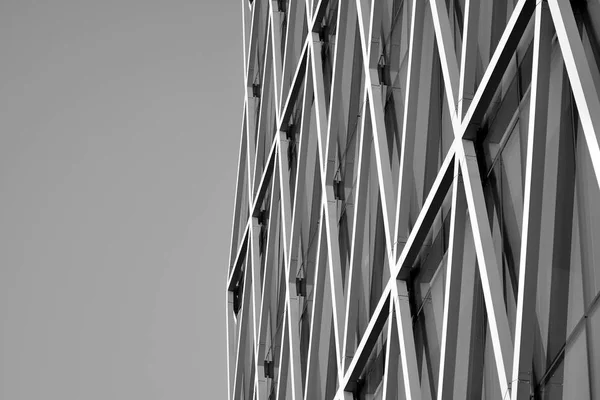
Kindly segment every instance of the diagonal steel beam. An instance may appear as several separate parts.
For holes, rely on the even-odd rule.
[[[491,336],[501,392],[505,396],[509,391],[507,376],[511,374],[512,351],[513,347],[504,300],[499,268],[497,264],[490,225],[488,219],[486,206],[479,171],[479,167],[472,141],[462,140],[462,146],[456,146],[464,183],[471,225],[474,235],[476,252]]]
[[[311,32],[312,40],[310,44],[310,57],[315,95],[315,113],[317,134],[318,140],[317,144],[320,162],[320,170],[322,198],[324,213],[324,221],[326,232],[328,266],[330,277],[332,299],[334,335],[336,348],[336,358],[338,371],[342,369],[341,361],[342,347],[342,326],[344,319],[343,313],[344,309],[343,288],[339,247],[337,243],[339,236],[336,210],[337,204],[333,190],[333,177],[335,170],[336,157],[335,136],[328,128],[328,116],[324,85],[323,69],[321,55],[322,44],[317,33]]]
[[[301,38],[306,9],[305,3],[301,1],[292,1],[287,5],[288,9],[286,33],[285,38],[285,45],[282,69],[282,75],[279,92],[279,102],[277,106],[281,111],[286,109],[283,103],[284,99],[289,99],[288,93],[284,93],[284,89],[289,89],[286,86],[286,82],[293,77],[295,65],[298,66],[293,58],[295,52],[299,47],[300,55],[300,61],[302,60],[304,47],[302,47],[304,43]]]
[[[295,283],[295,277],[290,277],[290,263],[292,250],[290,241],[291,237],[291,228],[292,208],[290,194],[290,180],[287,162],[284,162],[283,155],[287,155],[289,142],[286,137],[284,132],[278,132],[276,136],[279,148],[277,169],[279,181],[279,191],[281,202],[282,231],[281,231],[285,264],[284,268],[285,272],[285,293],[286,317],[289,352],[289,372],[291,376],[291,396],[292,400],[299,400],[303,399],[301,382],[300,357],[300,341],[299,332],[297,328],[299,320],[299,301],[295,290],[291,290],[292,278]]]
[[[346,306],[343,333],[344,331],[342,362],[342,372],[344,372],[348,365],[348,361],[352,359],[351,348],[351,334],[350,330],[356,322],[357,314],[358,310],[355,304],[361,277],[360,270],[362,265],[363,253],[363,242],[365,235],[365,231],[364,226],[366,210],[369,168],[370,162],[370,145],[365,140],[365,119],[361,117],[361,127],[359,141],[358,175],[357,179],[354,206],[354,212],[352,232],[352,242],[350,252],[350,257],[349,268],[346,274],[345,294]],[[365,115],[366,109],[366,92],[363,101],[362,115]]]
[[[459,70],[458,63],[453,41],[454,36],[450,24],[445,0],[430,0],[429,2],[432,15],[437,45],[444,81],[447,102],[452,115],[453,125],[457,125],[458,117],[456,114],[456,100],[458,96],[459,82]]]
[[[271,291],[272,283],[276,269],[282,268],[275,262],[276,243],[279,239],[280,215],[280,206],[278,189],[274,188],[271,192],[268,222],[267,241],[263,255],[264,263],[264,269],[262,283],[262,293],[259,314],[257,314],[258,322],[258,333],[257,342],[255,343],[258,362],[264,361],[266,354],[266,344],[268,312],[272,294]]]
[[[395,226],[393,250],[393,260],[395,264],[399,253],[406,243],[409,232],[410,202],[413,188],[411,172],[413,166],[414,146],[416,131],[418,101],[419,85],[422,46],[414,42],[423,36],[423,28],[426,3],[420,0],[412,0],[410,23],[410,33],[408,53],[408,58],[403,117],[398,184],[398,192],[394,227]]]
[[[241,218],[241,213],[244,196],[243,190],[244,176],[246,161],[246,127],[245,125],[246,111],[245,105],[243,114],[240,144],[238,155],[238,161],[235,190],[234,207],[234,212],[232,224],[232,228],[230,248],[230,267],[233,265],[237,250],[239,244],[238,240]]]
[[[548,0],[548,2],[567,72],[588,147],[597,182],[600,186],[600,149],[598,141],[600,134],[600,102],[587,57],[580,37],[579,32],[571,6],[568,0]]]
[[[247,352],[248,343],[250,338],[249,319],[251,317],[249,304],[251,291],[249,287],[250,275],[249,273],[244,274],[242,305],[240,309],[241,315],[236,325],[237,331],[237,345],[234,372],[233,375],[233,381],[232,398],[237,399],[241,397],[243,383],[242,380],[242,375],[245,369],[245,364],[247,360],[244,359],[244,356]]]
[[[317,243],[317,253],[315,267],[313,292],[312,297],[312,308],[310,326],[309,343],[307,359],[306,382],[305,380],[304,400],[309,400],[313,398],[318,398],[321,389],[317,387],[319,369],[318,368],[318,356],[321,345],[319,331],[322,320],[325,285],[326,259],[326,251],[327,253],[323,220],[323,215],[324,211],[321,206],[320,219],[321,223],[319,227]]]
[[[406,400],[421,400],[421,389],[412,324],[412,319],[408,291],[408,286],[406,281],[394,280],[391,287],[391,295],[393,298],[395,315],[397,323],[398,334],[400,346],[400,355],[405,393]]]
[[[452,203],[447,261],[445,278],[444,307],[442,319],[442,328],[437,399],[440,400],[454,397],[454,379],[455,373],[454,369],[457,350],[458,332],[458,324],[456,323],[459,319],[461,287],[462,281],[463,255],[465,235],[467,205],[462,178],[460,174],[460,163],[455,163],[454,170],[454,179],[452,195]]]
[[[462,44],[457,107],[457,118],[462,119],[473,98],[475,88],[476,70],[478,58],[478,48],[479,36],[478,32],[479,16],[479,0],[466,0],[464,8],[464,21],[462,37]]]
[[[532,16],[534,11],[536,0],[519,0],[516,5],[485,72],[476,91],[472,101],[463,119],[460,127],[455,133],[460,137],[473,140],[481,123],[485,113],[496,91],[500,84],[509,63],[512,58]]]
[[[543,188],[545,163],[548,99],[549,94],[553,28],[547,3],[543,2],[536,7],[534,37],[532,78],[531,85],[526,168],[520,262],[514,349],[511,386],[511,399],[516,400],[529,399],[534,382],[532,357],[534,344],[534,331],[536,327],[536,302],[542,210],[541,206],[544,194]]]
[[[381,3],[376,0],[371,0],[370,23],[368,28],[361,23],[365,10],[362,9],[361,0],[357,0],[356,3],[361,41],[363,45],[363,58],[365,86],[367,93],[367,102],[369,106],[369,114],[362,117],[370,119],[370,124],[372,128],[373,145],[382,206],[387,258],[392,261],[392,248],[395,241],[391,236],[395,230],[393,216],[396,202],[392,179],[391,164],[388,151],[389,147],[384,119],[383,100],[383,85],[378,81],[377,64],[379,51],[381,16]],[[390,263],[390,267],[394,264]]]
[[[442,164],[439,172],[424,203],[420,213],[415,222],[413,228],[401,253],[391,277],[395,279],[405,280],[409,277],[410,271],[417,256],[421,249],[422,244],[429,232],[433,221],[437,215],[453,181],[453,171],[455,160],[455,149],[456,145],[453,145]]]

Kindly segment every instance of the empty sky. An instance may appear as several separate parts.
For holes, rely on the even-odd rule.
[[[241,1],[173,0],[3,0],[0,4],[0,394],[1,400],[226,399],[224,291],[242,110]]]

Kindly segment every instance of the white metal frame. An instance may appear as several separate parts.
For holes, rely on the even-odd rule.
[[[390,163],[384,115],[383,90],[377,71],[382,13],[389,11],[390,0],[339,1],[329,109],[321,57],[323,45],[319,35],[329,0],[287,1],[289,17],[284,40],[278,28],[284,18],[276,0],[242,0],[245,97],[227,290],[228,370],[229,399],[241,399],[245,379],[251,383],[250,396],[260,400],[268,398],[266,378],[262,374],[267,342],[267,313],[273,269],[281,267],[284,274],[284,325],[279,336],[281,351],[277,363],[277,398],[311,399],[324,397],[323,370],[318,365],[318,349],[333,330],[338,381],[335,399],[352,399],[351,392],[381,334],[399,350],[402,382],[390,382],[398,371],[391,366],[388,345],[383,386],[384,396],[401,387],[407,399],[422,398],[407,283],[410,269],[451,186],[452,196],[450,231],[445,277],[444,306],[437,399],[452,399],[459,338],[458,327],[465,229],[471,226],[498,378],[503,398],[529,399],[531,367],[532,323],[534,316],[541,211],[534,205],[541,202],[545,128],[551,39],[555,28],[596,176],[600,184],[600,104],[569,0],[518,0],[478,87],[474,88],[475,64],[469,55],[476,47],[478,0],[466,0],[461,52],[457,55],[445,0],[407,0],[410,24],[399,173],[394,178]],[[493,243],[473,141],[493,96],[532,16],[535,15],[533,77],[532,83],[517,310],[516,333],[511,335]],[[413,161],[412,146],[415,136],[421,47],[414,40],[423,35],[423,19],[426,12],[431,13],[454,138],[412,229],[406,232],[411,181],[406,176]],[[347,133],[339,123],[339,113],[347,117],[348,103],[342,89],[349,81],[345,65],[354,46],[355,19],[358,24],[365,87],[358,135],[357,184],[350,210],[353,214],[351,253],[344,283],[337,237],[336,202],[333,183],[336,164],[336,140]],[[358,295],[362,257],[363,226],[371,140],[374,151],[378,187],[383,214],[389,280],[355,351],[351,354],[349,330],[358,316],[352,299]],[[300,220],[310,206],[302,191],[311,176],[306,174],[309,142],[316,139],[318,167],[313,176],[319,181],[320,193],[315,281],[310,283],[314,291],[306,377],[301,376],[299,321],[303,302],[293,289],[299,265],[295,251],[303,234]],[[286,136],[295,106],[301,109],[297,175],[291,177],[286,158],[290,143]],[[270,189],[269,227],[264,260],[259,256],[259,211]],[[254,68],[262,63],[260,102],[252,93]],[[233,289],[244,284],[241,311],[233,314]],[[321,321],[323,298],[331,299],[332,323]],[[275,251],[279,219],[284,265],[280,267]],[[259,18],[266,13],[266,37],[261,37]],[[274,104],[275,126],[267,119],[269,102]],[[265,45],[263,61],[256,58],[260,40]],[[262,150],[267,137],[274,137],[268,153]],[[308,137],[312,118],[316,127],[316,137]],[[301,38],[303,24],[309,29],[306,38]],[[284,41],[285,51],[283,58],[279,49]],[[265,271],[261,286],[261,262]],[[240,220],[247,210],[248,221]]]

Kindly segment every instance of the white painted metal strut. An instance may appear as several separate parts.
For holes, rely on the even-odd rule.
[[[533,51],[533,61],[529,119],[523,217],[517,305],[517,310],[511,386],[511,396],[513,400],[522,400],[529,399],[534,384],[533,377],[533,364],[531,360],[533,356],[535,323],[536,317],[536,301],[538,274],[542,210],[541,204],[543,199],[544,165],[546,146],[547,116],[553,31],[548,7],[546,3],[541,3],[536,6]]]
[[[469,213],[470,221],[474,236],[480,277],[482,285],[493,349],[501,392],[505,394],[509,392],[508,381],[512,359],[512,342],[508,320],[503,297],[502,283],[494,249],[492,235],[488,219],[479,170],[473,143],[467,140],[463,140],[457,155],[460,161]]]
[[[547,0],[549,5],[557,36],[562,52],[564,62],[568,74],[580,119],[583,127],[583,132],[586,139],[598,185],[600,185],[600,147],[598,142],[600,135],[600,101],[583,46],[569,0]]]
[[[467,207],[463,183],[460,174],[460,164],[455,162],[454,171],[454,181],[452,195],[452,205],[445,281],[444,302],[444,308],[442,320],[442,331],[440,351],[440,361],[437,399],[454,398],[454,365],[457,349],[458,322],[459,316],[462,276],[464,239],[466,224],[466,214]]]

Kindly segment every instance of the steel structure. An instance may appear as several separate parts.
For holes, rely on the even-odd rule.
[[[245,96],[227,287],[228,391],[230,399],[329,399],[600,398],[600,99],[600,0],[507,0],[242,0]]]

